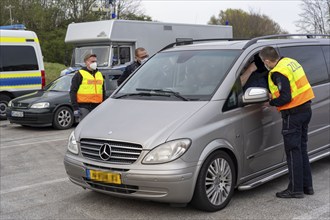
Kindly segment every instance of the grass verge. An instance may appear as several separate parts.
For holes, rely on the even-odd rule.
[[[45,62],[44,64],[45,68],[46,80],[46,85],[48,84],[60,76],[60,72],[68,67],[64,66],[66,65],[55,63],[51,63]]]

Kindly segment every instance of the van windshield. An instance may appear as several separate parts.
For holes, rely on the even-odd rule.
[[[84,58],[88,53],[92,53],[97,55],[97,61],[98,67],[107,67],[109,63],[110,50],[110,46],[96,46],[90,47],[83,47],[75,48],[74,53],[74,65],[80,67],[85,66],[84,59]]]
[[[144,99],[163,100],[182,100],[189,101],[210,100],[212,96],[239,55],[241,50],[196,50],[192,51],[179,51],[158,53],[144,64],[113,97],[118,98]]]

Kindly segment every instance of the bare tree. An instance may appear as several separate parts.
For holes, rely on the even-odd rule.
[[[113,1],[105,0],[92,0],[92,6],[98,8],[106,9],[103,13],[101,9],[99,12],[100,16],[100,20],[105,20],[113,18],[110,13],[115,13],[117,19],[130,20],[145,20],[151,17],[147,16],[146,16],[141,8],[141,0],[111,0]],[[76,0],[69,0],[72,1],[78,1]],[[98,12],[93,12],[96,13]]]
[[[298,15],[302,18],[300,20],[296,22],[296,26],[299,28],[299,32],[318,34],[330,34],[330,0],[302,0],[302,4],[301,5],[303,12]]]

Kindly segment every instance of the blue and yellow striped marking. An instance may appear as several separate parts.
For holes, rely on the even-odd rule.
[[[3,90],[21,89],[23,88],[27,89],[28,88],[41,88],[42,79],[41,76],[41,72],[32,72],[30,73],[1,73],[0,78],[0,89]]]

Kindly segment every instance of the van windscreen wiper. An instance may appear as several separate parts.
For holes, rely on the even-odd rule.
[[[140,88],[136,88],[137,91],[141,91],[150,92],[150,94],[169,94],[174,96],[184,101],[189,101],[189,99],[183,96],[178,92],[172,91],[174,90],[166,89],[152,89]]]
[[[140,92],[136,93],[128,93],[116,96],[118,95],[116,95],[112,98],[118,99],[126,97],[135,96],[165,96],[169,97],[171,95],[165,94],[150,93],[148,92]]]

